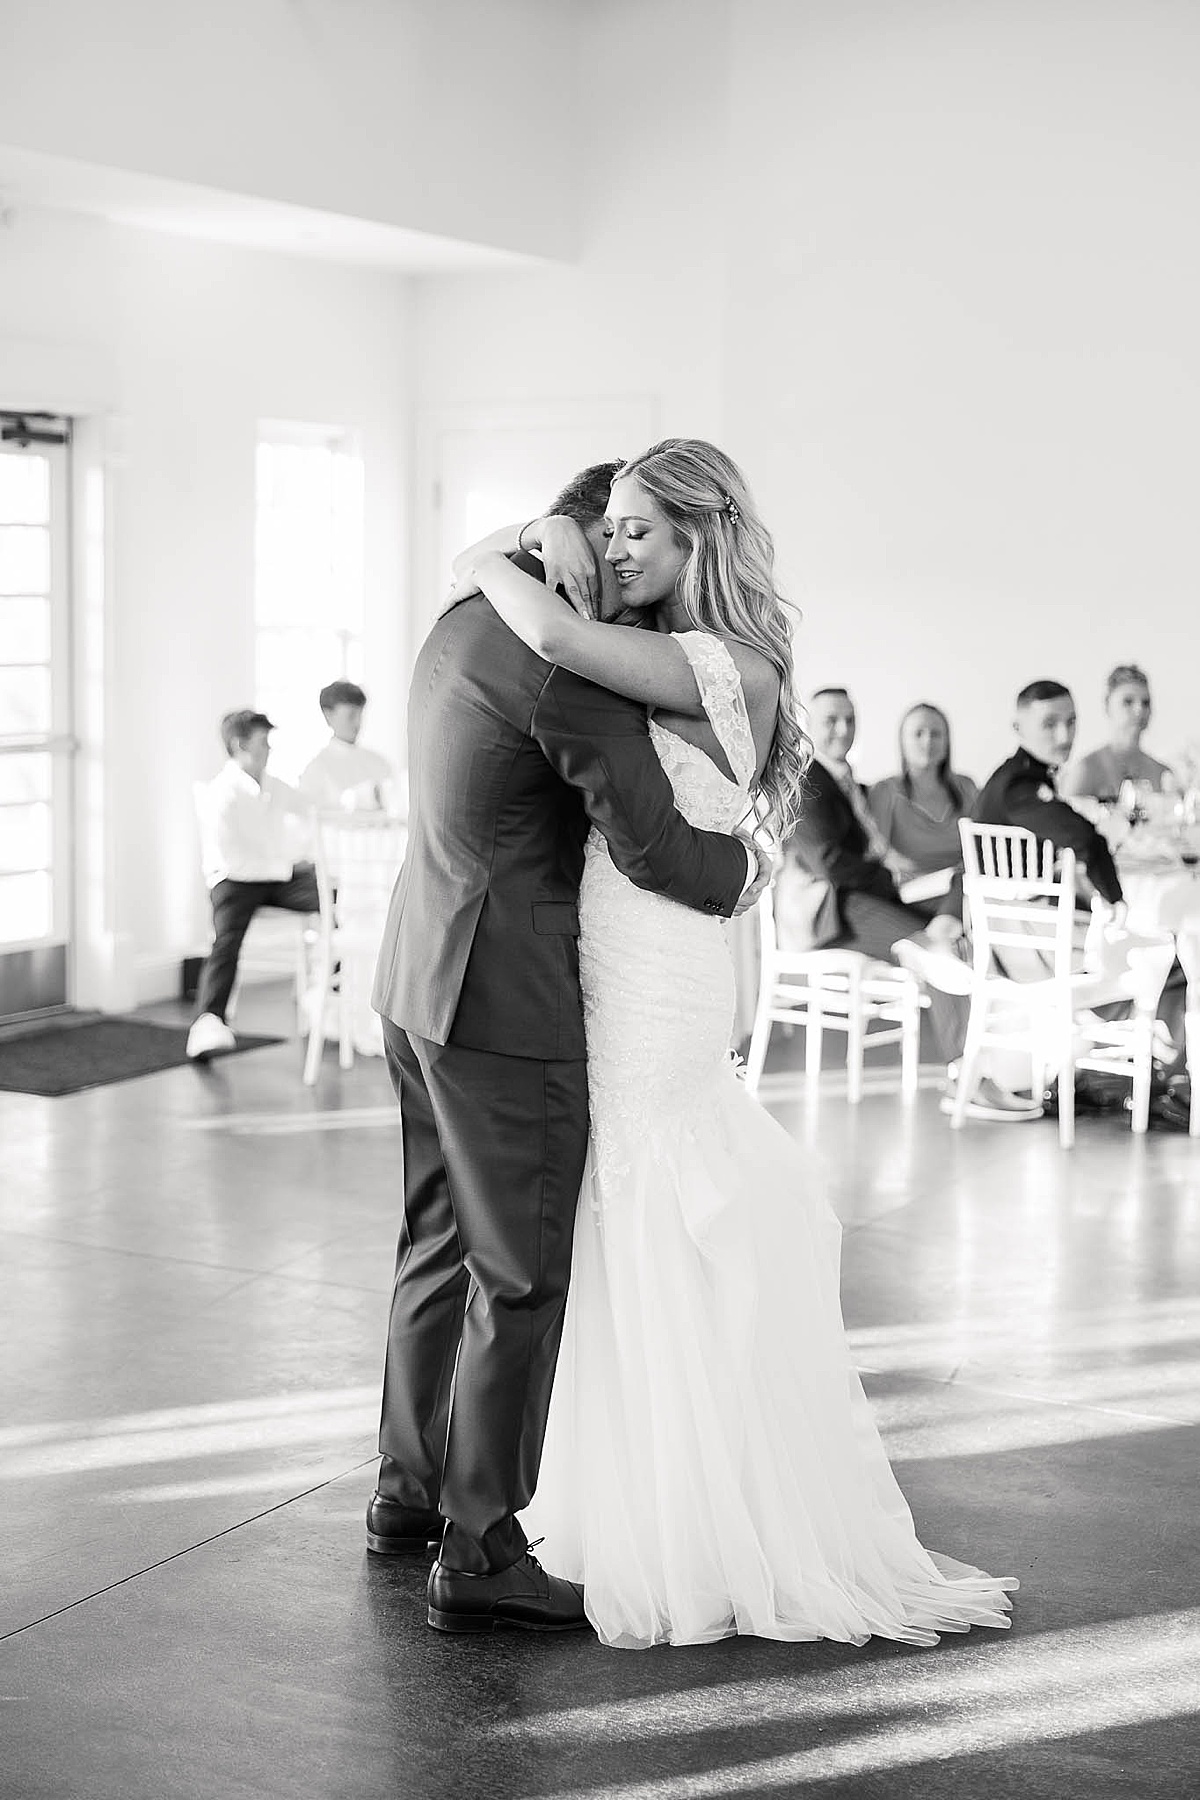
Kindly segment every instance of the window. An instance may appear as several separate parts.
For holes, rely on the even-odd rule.
[[[320,689],[336,678],[362,679],[363,555],[363,463],[351,434],[334,428],[270,423],[260,425],[256,472],[256,704],[276,724],[271,767],[279,776],[292,781],[328,736],[317,704]]]

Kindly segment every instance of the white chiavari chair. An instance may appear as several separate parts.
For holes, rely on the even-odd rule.
[[[973,945],[971,1008],[951,1124],[961,1128],[985,1051],[992,1049],[1020,1050],[1030,1056],[1033,1094],[1042,1093],[1048,1071],[1058,1074],[1059,1142],[1065,1149],[1073,1145],[1075,1070],[1080,1067],[1130,1076],[1132,1084],[1132,1130],[1138,1134],[1147,1130],[1153,1057],[1155,1008],[1175,952],[1170,934],[1116,934],[1081,957],[1077,936],[1075,855],[1022,829],[981,825],[965,818],[959,825],[964,854],[964,891]],[[1115,1021],[1097,1018],[1094,1008],[1116,1002],[1128,1002],[1132,1016]]]
[[[322,909],[313,989],[310,1001],[310,1033],[303,1080],[310,1087],[317,1081],[324,1046],[326,1018],[336,1008],[340,1068],[353,1066],[356,1022],[366,1016],[377,953],[394,884],[406,851],[406,826],[383,815],[359,814],[318,814],[315,826],[315,858]]]
[[[852,1105],[862,1101],[865,1053],[898,1044],[901,1049],[901,1095],[907,1103],[915,1100],[919,1082],[920,1019],[923,997],[918,982],[908,971],[848,949],[791,950],[779,944],[773,888],[759,898],[760,968],[757,1004],[747,1058],[746,1088],[755,1093],[759,1087],[773,1025],[800,1026],[805,1032],[806,1083],[811,1097],[818,1091],[825,1030],[846,1034],[847,1099]]]

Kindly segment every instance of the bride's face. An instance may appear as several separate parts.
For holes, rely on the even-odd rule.
[[[605,532],[608,539],[605,558],[616,576],[625,606],[648,607],[675,596],[677,579],[687,561],[687,552],[679,543],[662,510],[631,474],[613,482],[605,520]]]

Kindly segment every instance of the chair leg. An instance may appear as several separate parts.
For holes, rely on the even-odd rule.
[[[902,1040],[902,1065],[901,1088],[902,1100],[907,1104],[915,1103],[919,1089],[920,1027],[921,1018],[920,990],[915,983],[908,983],[905,988],[903,997]]]
[[[771,984],[769,976],[764,974],[763,986],[759,995],[747,1054],[745,1084],[748,1092],[756,1093],[762,1076],[771,1032]]]
[[[810,1098],[816,1095],[819,1087],[822,1059],[824,1026],[820,987],[810,980],[809,988],[805,1035],[805,1060],[806,1086]]]
[[[951,1128],[960,1129],[965,1122],[967,1108],[975,1089],[986,1030],[987,1000],[977,994],[972,1001],[951,1118]]]
[[[865,1023],[863,1015],[863,999],[861,989],[861,977],[858,969],[854,968],[849,972],[847,996],[847,1098],[850,1105],[861,1103],[863,1088]]]
[[[313,1001],[309,1022],[309,1033],[304,1065],[303,1084],[312,1087],[318,1079],[324,1048],[324,1032],[332,965],[332,950],[324,936],[318,945],[314,963]]]
[[[300,916],[297,921],[296,948],[293,977],[293,1002],[296,1014],[298,1027],[302,1029],[302,1009],[304,1005],[304,997],[311,977],[309,967],[308,942],[308,916]]]
[[[1190,1079],[1191,1094],[1189,1122],[1189,1136],[1200,1137],[1200,1011],[1189,1010],[1185,1017],[1185,1033],[1186,1061]]]
[[[1075,1038],[1072,1024],[1069,1019],[1060,1039],[1062,1047],[1058,1060],[1058,1134],[1060,1147],[1064,1149],[1072,1148],[1075,1141]]]
[[[1136,1134],[1144,1134],[1148,1131],[1153,1059],[1153,1037],[1154,1015],[1149,1011],[1139,1008],[1135,1015],[1132,1028],[1133,1046],[1133,1077],[1131,1129]]]
[[[342,957],[339,979],[340,1008],[339,1057],[339,1068],[344,1071],[352,1069],[354,1061],[353,1030],[354,1026],[354,953],[348,949]]]

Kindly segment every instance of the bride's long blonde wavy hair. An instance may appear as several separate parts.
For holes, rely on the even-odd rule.
[[[617,478],[633,476],[660,507],[689,558],[677,580],[677,596],[693,627],[726,636],[760,651],[781,677],[775,736],[757,789],[765,807],[764,823],[779,840],[787,836],[799,815],[804,773],[812,757],[812,745],[803,728],[795,693],[791,625],[787,606],[774,585],[774,544],[756,509],[741,470],[721,451],[706,440],[665,439],[620,467]]]

